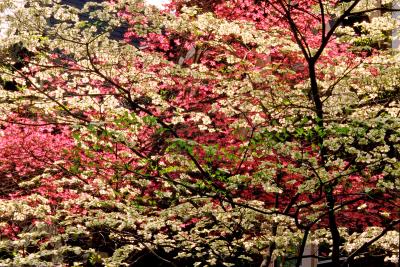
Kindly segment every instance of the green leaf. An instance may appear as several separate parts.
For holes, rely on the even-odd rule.
[[[144,123],[150,126],[154,126],[157,125],[158,120],[157,119],[156,117],[152,116],[148,115],[150,116],[147,116],[143,117],[143,119]]]

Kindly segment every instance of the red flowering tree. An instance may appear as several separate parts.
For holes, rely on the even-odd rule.
[[[9,42],[23,41],[25,47],[34,54],[18,59],[8,55],[9,64],[3,64],[3,79],[17,83],[19,89],[1,93],[9,102],[4,107],[2,138],[5,180],[19,183],[1,203],[3,238],[1,242],[3,264],[16,265],[73,264],[104,265],[162,264],[177,266],[268,266],[274,262],[293,259],[298,267],[303,256],[305,244],[310,241],[327,247],[328,255],[321,255],[339,267],[341,254],[347,256],[346,264],[365,253],[382,253],[388,261],[398,261],[397,226],[399,156],[398,57],[390,52],[374,50],[373,45],[384,40],[382,22],[395,27],[397,23],[385,17],[358,24],[361,33],[340,26],[350,15],[378,10],[362,1],[343,2],[337,1],[241,1],[173,1],[166,11],[161,12],[138,1],[110,1],[104,4],[88,3],[82,11],[66,6],[38,1],[23,9],[15,22],[20,31]],[[125,28],[124,41],[114,39],[115,27]]]

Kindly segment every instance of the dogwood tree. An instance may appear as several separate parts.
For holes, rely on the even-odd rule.
[[[87,3],[82,10],[54,1],[32,1],[9,21],[18,31],[3,43],[2,80],[16,83],[14,89],[1,91],[2,127],[1,147],[3,184],[12,182],[13,190],[4,191],[0,207],[2,214],[2,265],[95,265],[116,266],[157,263],[175,266],[265,266],[292,259],[298,267],[303,257],[318,257],[331,260],[337,266],[367,255],[384,255],[386,261],[398,262],[398,233],[399,145],[399,56],[394,51],[378,49],[388,41],[387,33],[399,25],[389,14],[356,24],[354,28],[341,26],[350,16],[389,10],[390,2],[378,7],[366,1],[214,1],[173,1],[167,10],[161,11],[140,1],[109,1],[102,3]],[[306,243],[315,243],[326,250],[326,255],[303,255]],[[116,32],[124,31],[124,41],[114,37]],[[344,263],[339,260],[342,255],[348,256]]]

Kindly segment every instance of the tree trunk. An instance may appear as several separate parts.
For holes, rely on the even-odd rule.
[[[296,267],[300,267],[302,262],[304,252],[307,241],[308,236],[309,232],[309,229],[306,229],[303,236],[301,244],[299,249],[298,254],[296,261]]]
[[[321,167],[325,167],[326,157],[326,150],[323,145],[324,137],[323,138],[324,122],[323,105],[320,97],[316,74],[315,65],[315,61],[311,59],[308,61],[309,69],[309,75],[311,88],[310,89],[310,95],[315,107],[315,111],[317,116],[317,124],[318,128],[317,135],[318,145],[320,148],[320,163]],[[340,234],[338,230],[335,213],[334,209],[335,201],[333,194],[333,185],[327,184],[325,189],[328,212],[329,227],[332,237],[333,244],[332,251],[332,262],[334,266],[340,266]]]

